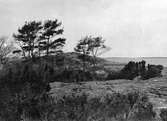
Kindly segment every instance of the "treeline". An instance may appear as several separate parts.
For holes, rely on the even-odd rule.
[[[152,65],[148,64],[146,67],[146,63],[145,61],[137,62],[130,61],[127,65],[125,65],[123,69],[122,69],[118,72],[114,72],[109,74],[107,78],[108,79],[128,79],[132,80],[137,77],[141,77],[139,78],[145,80],[147,79],[155,77],[159,77],[162,76],[161,73],[163,69],[163,66],[161,65]]]

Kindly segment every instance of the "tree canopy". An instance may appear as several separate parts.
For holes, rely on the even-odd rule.
[[[18,29],[18,34],[14,34],[13,36],[15,39],[19,44],[22,50],[24,56],[27,56],[31,58],[35,57],[35,52],[36,46],[38,41],[37,41],[39,36],[39,32],[42,28],[41,22],[31,21],[29,22],[25,22],[25,23],[22,27]]]
[[[99,36],[95,37],[89,36],[87,36],[85,37],[80,40],[79,41],[78,43],[74,49],[76,52],[81,54],[83,62],[87,61],[86,60],[87,55],[88,56],[92,56],[91,63],[95,66],[97,62],[95,61],[97,61],[97,57],[99,53],[100,52],[102,52],[100,51],[106,48],[106,46],[104,44],[105,40],[101,37]]]
[[[42,50],[46,52],[46,55],[58,53],[56,52],[60,52],[61,48],[63,47],[65,43],[65,39],[60,37],[57,38],[58,35],[62,35],[64,31],[63,28],[61,28],[62,23],[60,21],[59,23],[57,19],[53,20],[48,20],[44,22],[42,32],[41,30],[41,35],[39,41],[40,46],[40,50]]]
[[[35,21],[25,22],[25,23],[22,27],[18,29],[18,33],[13,35],[14,38],[19,45],[23,54],[24,57],[33,58],[37,56],[45,55],[56,54],[56,53],[61,51],[63,46],[64,46],[65,42],[66,39],[59,37],[57,39],[57,36],[63,34],[63,28],[61,28],[62,23],[56,19],[54,20],[47,20],[44,22],[39,21]],[[17,50],[16,50],[15,52],[21,52]]]

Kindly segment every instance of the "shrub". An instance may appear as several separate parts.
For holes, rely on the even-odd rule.
[[[145,61],[137,62],[130,61],[127,65],[125,65],[123,69],[120,70],[122,71],[112,73],[108,75],[107,79],[129,79],[131,80],[138,76],[139,76],[139,74],[144,72],[145,70]]]
[[[121,79],[121,77],[120,72],[111,72],[107,75],[106,80],[110,80]]]
[[[147,79],[155,77],[160,77],[161,75],[161,74],[163,67],[162,65],[149,65],[148,63],[148,68],[146,72],[140,76],[142,76],[142,79]]]
[[[48,93],[50,89],[49,83],[45,79],[45,71],[40,69],[35,70],[32,66],[32,65],[27,64],[25,65],[20,66],[20,68],[15,68],[15,66],[11,66],[5,69],[5,73],[4,74],[0,76],[0,95],[4,97],[2,99],[0,96],[0,103],[4,108],[0,108],[0,117],[4,120],[13,121],[17,120],[15,121],[21,120],[21,118],[24,114],[24,118],[37,119],[45,117],[46,119],[45,115],[50,107],[52,107],[50,103],[50,97]],[[5,107],[6,110],[4,110]]]
[[[89,71],[77,70],[64,69],[63,71],[58,71],[60,72],[55,73],[54,77],[54,81],[66,82],[70,83],[71,82],[77,82],[90,81],[94,80],[97,76],[97,75]]]
[[[132,79],[136,77],[137,75],[138,77],[138,69],[137,64],[139,64],[132,61],[131,61],[126,65],[125,66],[122,70],[121,69],[120,75],[122,78],[127,79]]]
[[[106,79],[108,80],[113,79],[128,79],[132,80],[136,77],[139,76],[143,79],[147,79],[155,77],[157,77],[161,76],[161,74],[163,67],[162,65],[150,65],[148,64],[147,68],[145,65],[146,62],[145,61],[137,62],[130,61],[127,65],[125,65],[123,69],[121,71],[117,72],[113,72],[108,75]]]
[[[149,102],[149,100],[147,96],[146,95],[142,95],[144,96],[141,96],[134,106],[134,107],[131,113],[131,117],[130,118],[137,120],[151,120],[155,118],[156,114],[153,110],[153,106],[151,102]]]

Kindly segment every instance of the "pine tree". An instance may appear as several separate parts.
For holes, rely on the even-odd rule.
[[[37,42],[40,30],[42,29],[41,22],[31,21],[29,22],[25,22],[25,23],[22,27],[18,29],[18,34],[14,34],[13,36],[15,39],[19,44],[21,48],[24,55],[25,56],[26,56],[30,58],[34,58],[35,56],[35,51],[37,47]]]
[[[81,58],[83,65],[83,69],[84,73],[86,69],[86,64],[87,58],[90,54],[89,39],[91,37],[87,36],[82,39],[80,39],[78,43],[74,49],[74,51],[82,55],[78,56]]]
[[[58,35],[62,35],[64,30],[62,29],[64,28],[61,28],[62,23],[60,21],[59,23],[57,19],[53,20],[48,20],[44,22],[43,27],[40,38],[39,42],[40,46],[40,50],[43,50],[47,56],[53,54],[57,54],[55,53],[60,52],[65,43],[65,39],[60,37],[58,39],[57,37]]]
[[[110,50],[109,48],[104,45],[105,40],[101,37],[91,37],[90,35],[89,40],[89,48],[91,56],[93,57],[92,61],[94,68],[96,66],[97,62],[97,56],[103,53],[104,51],[109,49]]]
[[[101,37],[97,37],[87,36],[85,37],[79,41],[77,45],[74,49],[76,52],[81,54],[83,63],[85,67],[85,62],[88,60],[87,57],[92,56],[91,61],[91,62],[93,65],[95,67],[97,63],[97,58],[98,54],[102,54],[103,53],[105,49],[109,49],[104,45],[105,40]]]

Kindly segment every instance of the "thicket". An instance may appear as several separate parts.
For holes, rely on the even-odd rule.
[[[112,79],[128,79],[132,80],[137,77],[140,76],[140,78],[146,80],[144,79],[154,78],[152,77],[157,77],[161,76],[161,74],[163,67],[162,65],[152,65],[148,64],[148,66],[146,66],[146,62],[145,61],[137,62],[130,61],[127,65],[125,65],[123,69],[120,70],[122,71],[117,72],[113,72],[108,75],[107,80]]]
[[[40,119],[42,120],[47,119],[47,117],[48,111],[52,109],[52,103],[54,103],[53,98],[48,95],[48,93],[50,90],[49,82],[45,79],[46,73],[46,68],[43,68],[39,66],[38,72],[37,73],[36,68],[32,67],[34,66],[30,64],[21,65],[17,64],[13,67],[8,65],[2,72],[0,78],[0,117],[2,121],[19,121],[27,119],[32,120]]]
[[[163,66],[161,65],[149,65],[148,63],[146,74],[145,72],[142,76],[141,74],[142,78],[143,79],[147,79],[155,77],[159,77],[162,76],[161,73],[163,69]]]
[[[54,78],[53,82],[54,81],[65,82],[69,83],[72,82],[77,82],[90,81],[95,80],[96,77],[92,72],[88,71],[84,71],[80,69],[81,70],[73,70],[65,69],[59,72],[55,73]]]

